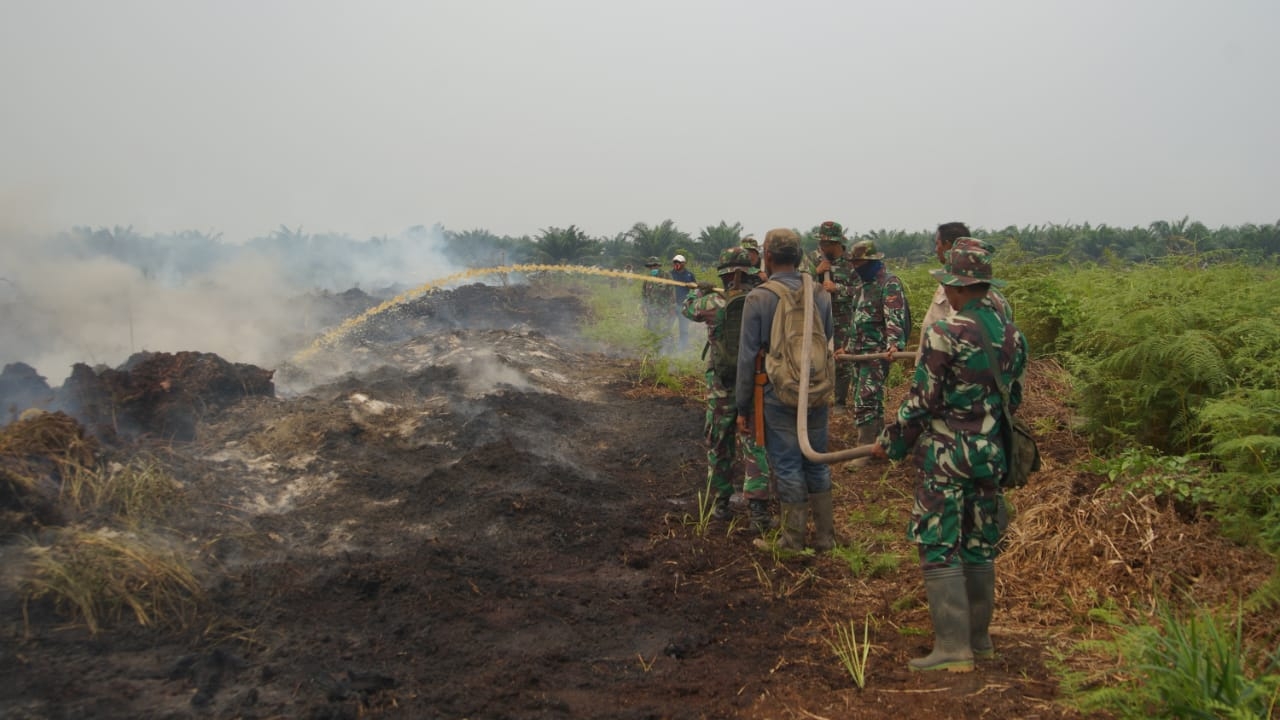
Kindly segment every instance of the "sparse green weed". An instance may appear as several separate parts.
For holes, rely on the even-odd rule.
[[[847,627],[842,624],[836,625],[836,641],[827,641],[834,652],[859,689],[864,689],[866,682],[866,671],[870,648],[869,637],[869,628],[872,616],[868,615],[864,620],[864,632],[859,640],[854,623],[851,619]]]

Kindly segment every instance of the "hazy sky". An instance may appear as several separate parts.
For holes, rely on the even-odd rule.
[[[351,2],[324,0],[120,1],[0,0],[0,229],[59,230],[75,225],[131,225],[143,232],[214,228],[237,242],[283,225],[368,237],[423,223],[517,235],[571,223],[599,236],[670,217],[688,232],[724,219],[758,233],[777,225],[805,227],[834,218],[859,231],[879,227],[918,229],[956,218],[984,227],[1072,221],[1132,225],[1189,215],[1211,226],[1280,220],[1280,100],[1278,94],[1280,3],[1274,0],[822,2],[556,0]]]

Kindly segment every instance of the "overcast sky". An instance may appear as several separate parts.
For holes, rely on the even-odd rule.
[[[670,217],[690,233],[724,219],[757,233],[778,225],[805,227],[833,218],[851,227],[920,229],[957,218],[987,228],[1060,221],[1136,225],[1188,215],[1211,226],[1280,220],[1279,2],[1272,0],[830,2],[605,0],[336,2],[332,0],[119,1],[0,0],[0,229],[61,230],[76,225],[131,225],[145,233],[214,228],[236,242],[283,225],[368,237],[423,223],[517,235],[572,223],[600,237]]]

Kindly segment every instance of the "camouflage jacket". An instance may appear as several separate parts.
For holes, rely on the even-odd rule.
[[[723,317],[723,312],[729,297],[724,293],[714,291],[700,292],[690,293],[683,303],[681,311],[683,316],[693,321],[705,323],[707,327],[707,338],[708,342],[706,356],[708,369],[714,365],[714,345],[712,341],[715,332]]]
[[[1009,385],[1011,413],[1021,404],[1021,381],[1027,360],[1026,339],[1013,323],[1004,320],[989,297],[971,301],[961,310],[927,328],[921,361],[917,366],[909,393],[899,409],[895,423],[886,428],[880,439],[890,458],[900,461],[914,445],[917,462],[925,474],[957,479],[1002,477],[1007,467],[998,423],[1002,417],[1002,402],[997,383],[988,368],[984,333],[975,323],[982,322],[992,337],[1004,339],[997,353],[1001,377]]]
[[[923,351],[925,333],[936,321],[947,318],[953,313],[941,284],[938,284],[928,309],[922,321],[918,350]],[[1002,318],[1013,321],[1013,308],[1006,298],[995,288],[991,287],[988,292],[988,296],[992,301],[993,305]]]
[[[672,286],[665,283],[651,282],[643,282],[642,299],[648,311],[663,310],[669,311],[672,300]],[[669,279],[669,275],[661,269],[656,277]]]
[[[856,300],[859,294],[861,282],[852,263],[848,259],[848,252],[833,261],[828,261],[832,269],[821,277],[815,274],[816,268],[826,259],[819,249],[809,255],[805,272],[813,275],[820,282],[829,278],[838,287],[831,293],[833,317],[836,323],[838,332],[846,333],[851,327]]]
[[[849,350],[854,353],[884,352],[892,347],[898,350],[905,350],[909,329],[907,325],[906,299],[901,280],[884,266],[874,278],[861,284],[853,307],[851,339]]]

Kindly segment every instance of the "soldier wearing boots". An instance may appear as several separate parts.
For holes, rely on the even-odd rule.
[[[852,336],[848,350],[854,354],[888,353],[889,357],[906,347],[907,337],[910,331],[906,298],[901,281],[883,263],[884,254],[877,252],[871,240],[861,240],[852,246],[849,256],[858,283],[857,294],[852,313]],[[854,421],[858,431],[857,446],[873,443],[883,427],[883,400],[890,359],[856,363],[854,390]],[[851,462],[852,467],[863,466],[868,460],[864,458]]]
[[[820,225],[818,233],[819,253],[815,260],[814,276],[832,297],[832,309],[835,326],[834,344],[837,353],[846,351],[850,344],[854,318],[854,305],[862,283],[856,274],[854,265],[846,251],[846,239],[841,223],[826,220]],[[848,395],[856,369],[852,363],[838,363],[836,367],[835,412],[842,412],[848,405]]]
[[[814,520],[814,538],[811,546],[818,551],[830,551],[835,545],[830,471],[829,466],[804,458],[797,433],[797,408],[783,403],[767,382],[763,387],[763,418],[755,418],[752,396],[757,355],[770,345],[773,320],[780,297],[767,287],[757,287],[748,294],[743,312],[735,392],[738,431],[744,435],[752,432],[755,423],[763,421],[769,465],[776,479],[777,491],[782,507],[782,527],[777,549],[801,552],[806,546],[807,523],[811,506]],[[798,269],[802,259],[799,236],[791,229],[777,228],[767,233],[763,249],[764,265],[770,279],[778,281],[793,291],[801,286],[803,281]],[[808,441],[816,451],[825,452],[828,446],[828,407],[824,404],[807,408]],[[815,310],[822,321],[828,344],[834,336],[830,297],[824,289],[814,287]],[[814,350],[831,353],[829,347]],[[769,545],[758,538],[757,544]]]
[[[1001,537],[999,516],[1003,502],[999,484],[1007,469],[1000,427],[1003,412],[998,380],[1009,387],[1009,409],[1014,412],[1021,401],[1021,379],[1027,359],[1026,338],[999,312],[988,293],[991,286],[1003,284],[992,276],[989,250],[977,243],[953,248],[946,269],[931,271],[943,286],[952,314],[926,328],[921,360],[917,366],[911,387],[893,423],[881,434],[874,452],[880,458],[903,459],[912,447],[920,472],[908,535],[918,548],[935,636],[934,648],[928,656],[910,661],[912,670],[971,671],[975,659],[995,657],[989,630],[994,600],[995,562]],[[986,337],[995,338],[997,368],[989,367]]]
[[[683,303],[682,315],[690,320],[706,324],[708,341],[706,355],[707,407],[705,429],[708,444],[708,483],[716,494],[713,515],[719,520],[731,519],[730,501],[734,488],[732,477],[735,460],[739,461],[745,470],[741,493],[748,504],[752,528],[762,534],[774,526],[769,510],[769,473],[765,449],[756,444],[753,437],[736,435],[737,406],[734,399],[734,387],[724,383],[716,369],[723,343],[715,340],[724,332],[725,310],[730,300],[747,292],[757,284],[751,259],[744,248],[730,248],[720,254],[717,270],[723,285],[723,292],[719,292],[709,284],[700,285],[697,292],[688,296]],[[736,364],[736,347],[732,358]]]

